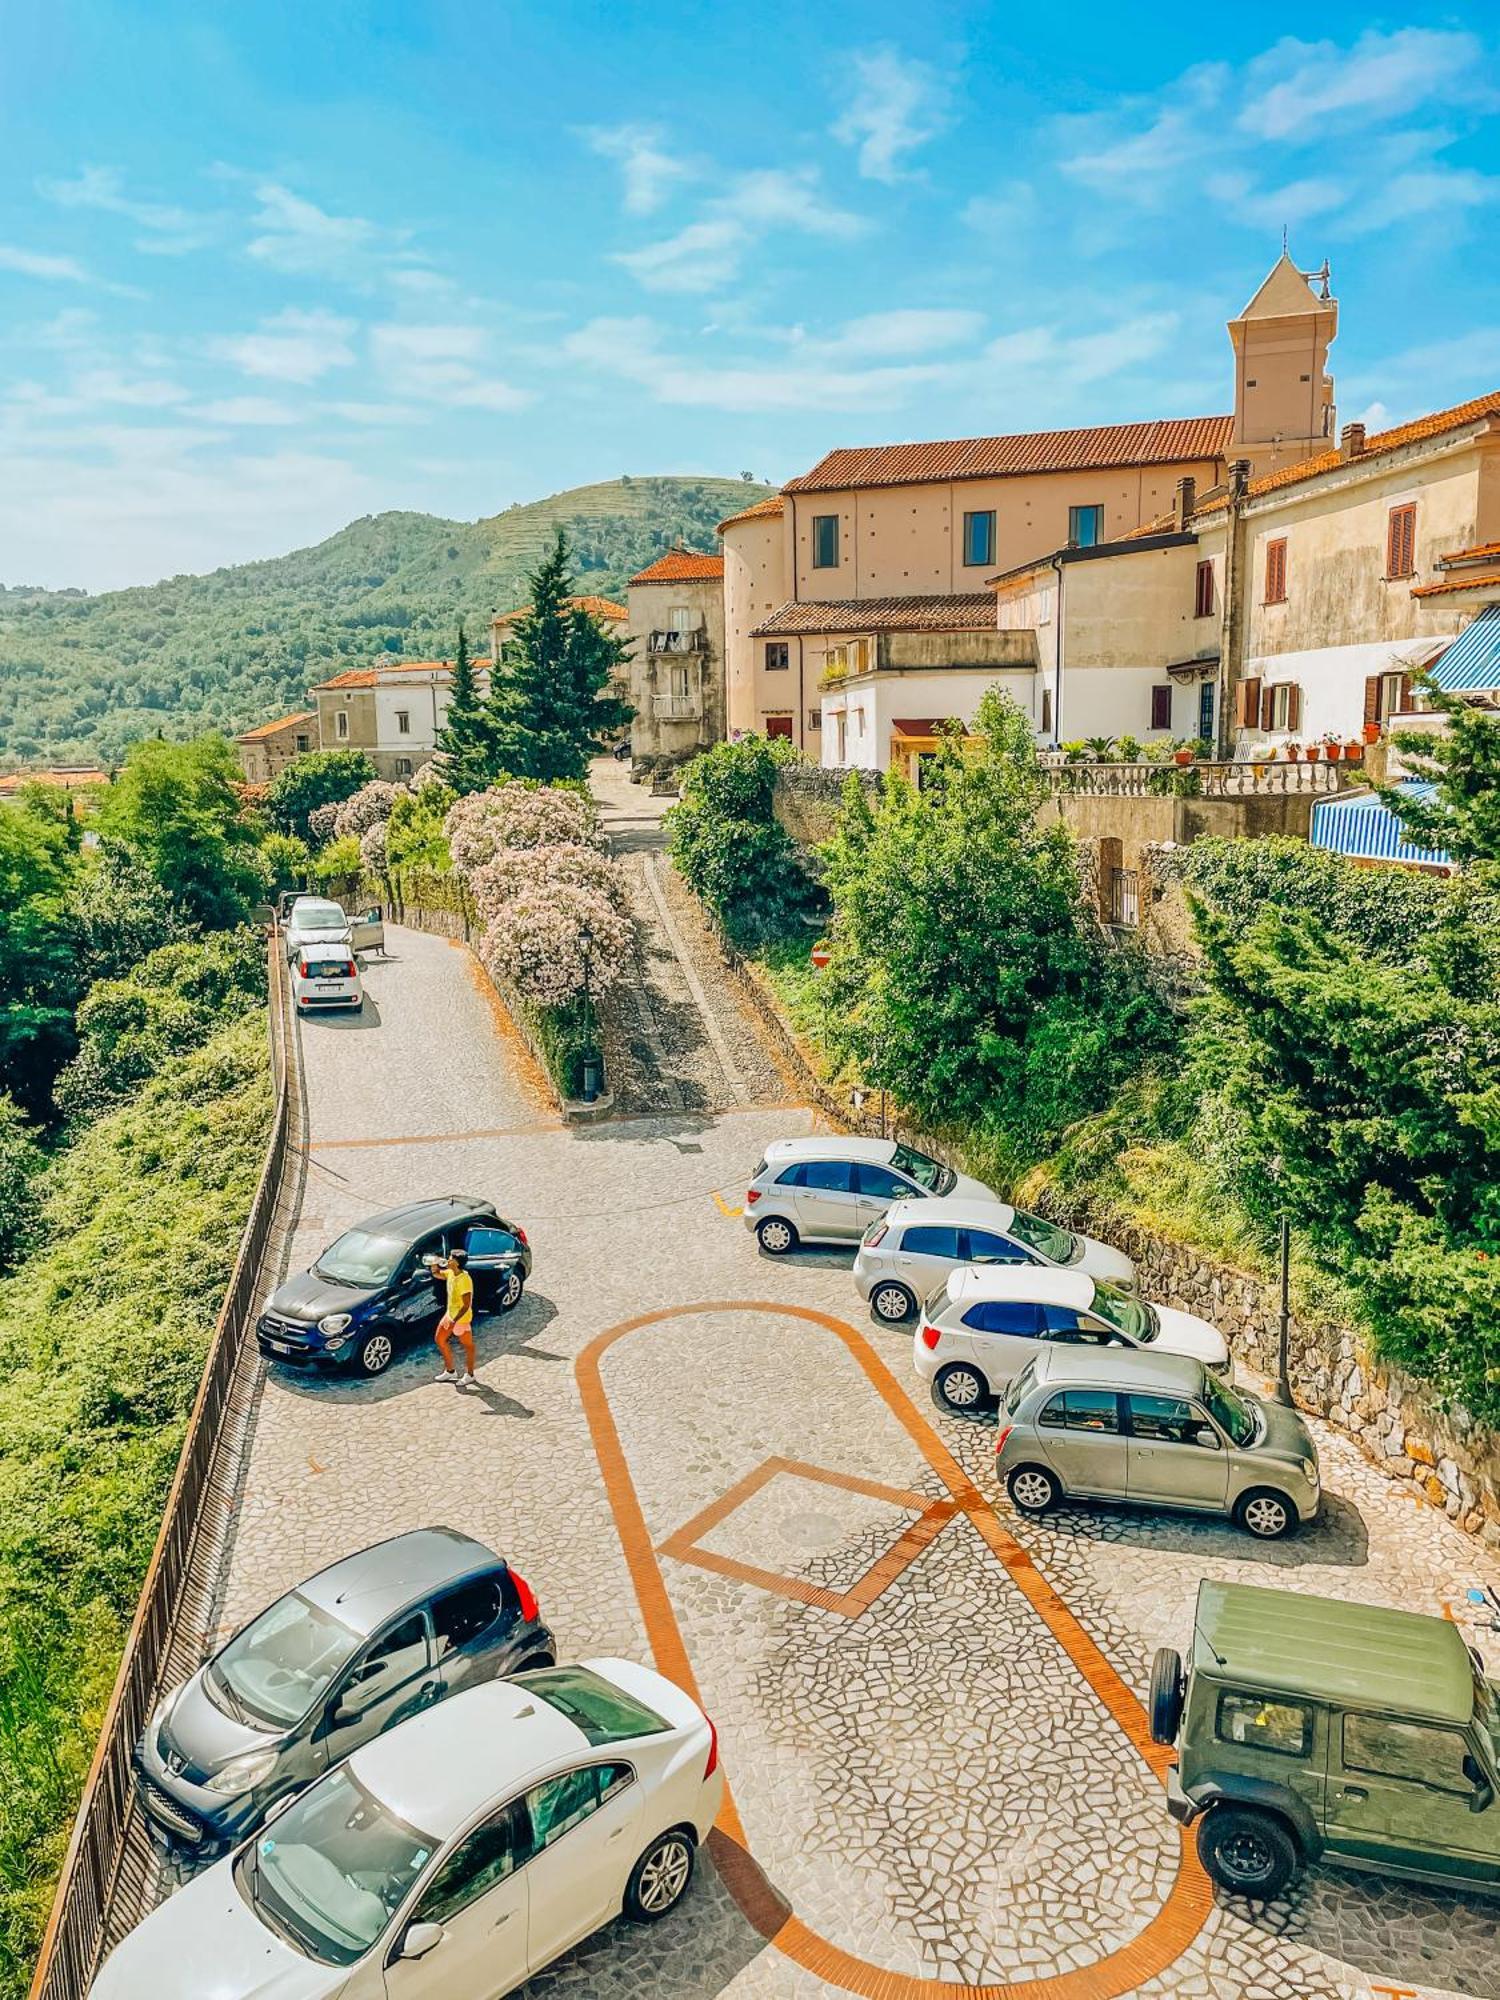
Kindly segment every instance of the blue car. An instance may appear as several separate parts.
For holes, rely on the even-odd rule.
[[[488,1202],[470,1197],[451,1196],[412,1203],[374,1216],[339,1237],[309,1269],[280,1286],[257,1322],[257,1346],[271,1360],[292,1365],[334,1367],[364,1377],[381,1375],[402,1348],[430,1337],[445,1305],[444,1285],[427,1268],[427,1258],[445,1258],[452,1248],[464,1248],[474,1282],[476,1311],[510,1311],[519,1301],[532,1268],[532,1254],[523,1228],[503,1219]]]

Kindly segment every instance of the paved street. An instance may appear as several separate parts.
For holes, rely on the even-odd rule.
[[[852,1290],[846,1253],[764,1260],[736,1213],[746,1177],[769,1137],[811,1129],[810,1113],[767,1102],[785,1090],[767,1062],[730,1059],[741,1086],[697,1108],[563,1129],[466,952],[442,939],[393,929],[389,961],[368,964],[369,1018],[302,1025],[311,1143],[304,1209],[291,1254],[300,1266],[349,1221],[403,1197],[457,1191],[490,1197],[531,1234],[537,1268],[521,1307],[479,1328],[479,1390],[438,1386],[426,1351],[368,1385],[271,1374],[264,1387],[223,1610],[226,1627],[313,1568],[365,1543],[423,1522],[447,1522],[491,1541],[531,1580],[566,1653],[630,1652],[695,1683],[721,1730],[731,1801],[693,1896],[658,1930],[615,1925],[527,1989],[544,1996],[808,1996],[851,1990],[878,2000],[917,2000],[943,1984],[1033,2000],[1096,2000],[1128,1994],[1255,2000],[1345,2000],[1373,1994],[1500,1996],[1500,1906],[1316,1873],[1284,1907],[1218,1906],[1167,1818],[1139,1703],[1154,1646],[1186,1640],[1198,1578],[1219,1575],[1440,1611],[1500,1567],[1331,1436],[1321,1438],[1331,1497],[1324,1522],[1283,1548],[1253,1546],[1231,1529],[1190,1520],[1065,1513],[1037,1526],[992,1503],[991,1422],[937,1413],[910,1371],[910,1335],[874,1328]]]

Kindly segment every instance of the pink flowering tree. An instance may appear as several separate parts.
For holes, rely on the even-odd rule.
[[[534,787],[513,780],[459,800],[448,812],[444,826],[455,868],[469,872],[494,859],[499,850],[575,844],[598,844],[593,804],[583,793],[559,787]]]
[[[501,909],[484,936],[479,955],[493,974],[539,1008],[560,1008],[577,999],[584,991],[585,967],[584,936],[589,935],[588,974],[591,991],[598,995],[614,984],[633,944],[632,927],[615,902],[595,889],[567,882],[527,886]]]
[[[393,805],[406,788],[386,781],[374,780],[363,786],[337,807],[333,825],[334,837],[341,838],[351,834],[359,838],[372,827],[383,824],[389,818]]]
[[[624,902],[624,882],[617,864],[596,849],[579,843],[560,843],[552,846],[500,849],[492,860],[471,872],[467,880],[475,908],[484,922],[491,923],[505,906],[527,890],[565,883],[592,889],[618,907]]]

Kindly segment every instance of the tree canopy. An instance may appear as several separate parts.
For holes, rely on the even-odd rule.
[[[325,805],[340,803],[377,777],[376,768],[363,750],[308,751],[294,758],[273,780],[267,792],[266,808],[274,824],[283,832],[305,842],[309,837],[309,822],[313,813]]]
[[[99,811],[100,831],[118,841],[150,869],[165,893],[191,921],[212,929],[242,921],[265,888],[266,878],[258,856],[258,832],[246,819],[237,790],[240,774],[234,749],[223,737],[207,736],[182,745],[151,739],[133,746],[119,775],[102,800]]]

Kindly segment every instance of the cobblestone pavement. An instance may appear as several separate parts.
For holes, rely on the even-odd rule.
[[[1373,1994],[1500,1996],[1499,1906],[1316,1872],[1284,1906],[1214,1905],[1165,1814],[1159,1780],[1144,1760],[1138,1704],[1153,1647],[1185,1638],[1200,1576],[1234,1576],[1439,1610],[1500,1568],[1327,1433],[1328,1518],[1302,1539],[1267,1550],[1216,1524],[1099,1513],[1022,1523],[994,1496],[990,1422],[939,1415],[910,1371],[910,1335],[872,1326],[851,1287],[847,1252],[764,1260],[736,1212],[747,1174],[770,1136],[811,1129],[809,1113],[752,1102],[562,1130],[462,951],[441,939],[392,930],[392,958],[367,972],[376,1025],[311,1020],[301,1028],[312,1138],[306,1199],[291,1255],[300,1264],[359,1214],[407,1196],[456,1190],[492,1197],[528,1227],[537,1268],[517,1312],[478,1329],[480,1388],[469,1395],[434,1383],[431,1353],[413,1354],[375,1383],[267,1377],[226,1581],[225,1628],[321,1563],[417,1523],[445,1521],[488,1539],[531,1579],[565,1652],[652,1655],[695,1681],[720,1727],[732,1804],[691,1897],[658,1929],[616,1924],[532,1984],[533,2000],[804,1996],[850,1991],[885,2000],[984,1986],[1017,2000],[1096,2000],[1123,1993],[1201,2000],[1351,2000]]]

